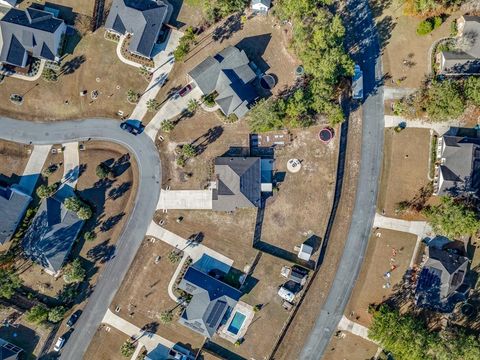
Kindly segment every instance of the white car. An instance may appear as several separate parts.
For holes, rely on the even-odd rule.
[[[54,351],[57,352],[59,352],[63,346],[65,342],[65,339],[63,337],[59,337],[56,342],[54,347]]]

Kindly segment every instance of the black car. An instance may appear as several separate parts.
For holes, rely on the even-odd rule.
[[[81,310],[77,310],[71,315],[66,324],[69,327],[71,327],[76,323],[82,312]]]
[[[143,131],[144,127],[141,122],[140,120],[139,120],[130,119],[125,121],[120,124],[121,129],[125,130],[134,135],[138,135],[139,134]]]

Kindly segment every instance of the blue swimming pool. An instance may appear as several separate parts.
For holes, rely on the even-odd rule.
[[[227,330],[231,333],[237,335],[246,317],[245,315],[239,312],[236,312]]]

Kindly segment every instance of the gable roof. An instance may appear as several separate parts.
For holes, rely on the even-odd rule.
[[[480,139],[454,136],[444,136],[443,139],[442,163],[439,167],[442,179],[438,192],[439,195],[444,195],[449,193],[477,191],[480,186]]]
[[[142,55],[146,57],[150,57],[155,44],[158,38],[162,25],[168,20],[167,17],[169,10],[167,4],[160,0],[114,0],[105,24],[105,28],[109,29],[121,34],[131,33],[132,37],[129,46],[129,51]]]
[[[1,2],[0,0],[0,4],[3,1],[5,3],[13,7],[13,6],[17,6],[16,5],[18,1],[18,0],[2,0]]]
[[[259,207],[261,198],[261,159],[257,157],[220,157],[215,159],[215,172],[217,179],[217,187],[213,192],[213,210],[222,211],[232,211],[237,208],[252,207]]]
[[[66,209],[61,200],[53,197],[43,200],[36,215],[33,220],[24,237],[22,244],[25,254],[30,257],[46,269],[54,273],[60,270],[64,263],[83,225],[84,221],[79,219],[75,213]]]
[[[189,267],[180,283],[178,287],[192,296],[192,299],[179,320],[182,324],[203,335],[210,338],[214,335],[228,310],[233,308],[242,295],[240,291],[205,273],[193,267]]]
[[[464,16],[458,19],[463,23],[463,27],[461,30],[461,36],[468,45],[464,51],[446,51],[442,52],[443,59],[442,70],[443,73],[449,73],[453,74],[458,73],[480,73],[480,17],[476,16]]]
[[[35,57],[54,61],[58,55],[58,50],[60,39],[56,31],[60,29],[64,32],[66,28],[64,21],[54,17],[51,13],[37,9],[29,8],[22,10],[11,8],[0,21],[0,26],[3,45],[0,54],[0,62],[5,62],[11,65],[25,67],[28,53]]]
[[[218,94],[215,100],[226,116],[234,114],[239,118],[243,117],[248,111],[248,105],[256,99],[257,95],[255,88],[250,83],[255,79],[256,75],[249,65],[249,60],[245,52],[233,46],[229,46],[214,56],[209,56],[202,62],[189,72],[189,76],[194,80],[204,94],[212,94],[215,90]]]
[[[468,269],[469,262],[468,258],[453,250],[444,248],[440,249],[430,246],[428,249],[428,259],[423,267],[418,280],[416,290],[416,297],[423,303],[427,304],[432,307],[440,307],[444,306],[460,287],[463,283]]]
[[[31,197],[12,187],[8,188],[2,187],[0,185],[0,212],[1,216],[0,227],[0,244],[3,244],[9,240],[17,228],[31,200]]]
[[[17,360],[19,355],[23,350],[17,346],[1,338],[0,339],[0,360]]]

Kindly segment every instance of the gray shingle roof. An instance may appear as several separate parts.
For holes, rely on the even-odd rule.
[[[251,5],[260,4],[262,4],[269,8],[270,8],[271,4],[271,0],[252,0],[251,3]]]
[[[233,308],[242,295],[240,291],[205,273],[193,267],[189,267],[178,287],[192,296],[192,299],[179,320],[184,325],[206,337],[211,338],[215,333],[228,310]]]
[[[0,227],[0,244],[3,244],[9,240],[14,233],[20,222],[31,200],[31,197],[13,188],[0,187],[0,212],[1,216]]]
[[[237,208],[256,207],[260,206],[261,194],[261,159],[257,157],[251,157],[247,158],[241,157],[220,157],[215,159],[215,172],[217,179],[217,188],[213,193],[213,210],[220,211],[232,211]]]
[[[155,44],[158,38],[163,23],[167,22],[167,16],[169,12],[168,5],[160,0],[155,1],[151,0],[114,0],[105,24],[105,28],[109,29],[121,34],[129,33],[133,34],[129,46],[129,51],[142,55],[146,57],[150,57]]]
[[[444,160],[439,169],[441,173],[443,180],[438,191],[438,195],[445,195],[451,193],[478,191],[480,184],[480,139],[452,136],[443,136],[444,145],[444,149],[441,156]]]
[[[24,237],[22,244],[25,254],[45,268],[55,273],[61,269],[83,225],[84,221],[79,219],[75,213],[66,209],[62,202],[53,197],[42,201],[38,211]]]
[[[243,117],[248,111],[248,105],[254,101],[257,97],[256,89],[250,83],[255,79],[256,75],[249,65],[249,60],[245,52],[233,46],[224,49],[214,56],[208,57],[202,62],[189,72],[189,76],[194,80],[204,94],[212,94],[215,90],[218,94],[215,100],[226,116],[234,114],[239,118]]]
[[[19,358],[19,354],[23,352],[23,350],[17,346],[1,338],[0,339],[0,360],[16,360]]]
[[[0,25],[2,40],[2,48],[0,54],[0,62],[4,62],[16,66],[22,67],[26,65],[26,61],[29,53],[34,57],[49,60],[56,60],[58,53],[61,36],[65,32],[66,28],[64,21],[54,17],[51,13],[36,9],[30,8],[22,10],[11,8],[0,21]]]
[[[463,16],[465,23],[462,32],[462,36],[467,48],[463,51],[446,51],[442,52],[444,62],[441,70],[444,73],[480,73],[480,17],[476,16]]]
[[[458,254],[453,251],[432,247],[428,247],[428,258],[421,272],[417,285],[416,292],[417,298],[421,298],[432,306],[444,303],[452,296],[463,283],[468,269],[469,261],[467,257]]]

